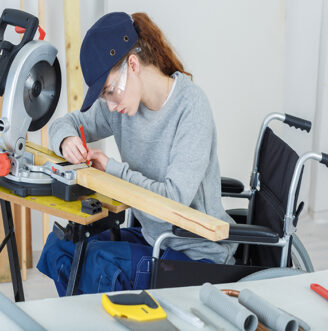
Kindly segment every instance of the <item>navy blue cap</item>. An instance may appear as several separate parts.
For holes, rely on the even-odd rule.
[[[111,69],[131,50],[138,40],[138,36],[133,24],[131,16],[123,12],[113,12],[103,16],[89,29],[82,43],[80,54],[80,59],[81,67],[85,82],[89,87],[80,111],[83,112],[88,110],[99,96]]]

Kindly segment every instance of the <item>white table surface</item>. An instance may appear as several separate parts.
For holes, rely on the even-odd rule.
[[[240,290],[247,288],[252,290],[275,305],[301,318],[310,325],[312,330],[328,330],[328,301],[317,294],[310,289],[310,283],[318,283],[328,289],[328,270],[308,274],[281,278],[240,283],[219,284],[215,286],[220,289],[226,288]],[[101,294],[92,294],[61,298],[54,298],[17,303],[17,305],[48,330],[127,330],[113,319],[103,308],[101,302]],[[153,290],[149,292],[158,292],[163,298],[188,311],[190,307],[195,307],[208,316],[213,322],[227,330],[237,330],[233,325],[202,304],[199,298],[199,287],[190,287]],[[167,311],[168,318],[179,330],[211,330],[207,327],[199,329],[188,324],[172,313]],[[0,330],[20,330],[5,316],[0,312]]]

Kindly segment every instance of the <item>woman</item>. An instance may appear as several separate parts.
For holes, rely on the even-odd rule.
[[[82,43],[80,60],[84,78],[89,88],[81,110],[68,114],[54,122],[50,129],[50,138],[53,150],[74,164],[91,160],[94,167],[149,190],[228,222],[234,222],[226,213],[221,203],[220,175],[217,154],[216,130],[208,101],[201,89],[194,84],[158,28],[145,13],[137,13],[130,16],[125,13],[111,13],[104,16],[91,27]],[[122,229],[122,242],[110,242],[108,232],[92,237],[89,241],[79,287],[80,293],[89,293],[127,289],[148,288],[152,246],[160,234],[171,229],[172,225],[148,214],[132,209],[133,214],[142,227]],[[187,261],[198,260],[207,263],[234,263],[233,255],[237,245],[227,243],[217,244],[204,239],[174,239],[167,240],[162,258]],[[38,265],[39,270],[53,279],[61,296],[65,293],[74,249],[73,243],[58,240],[52,232],[48,238]],[[91,142],[114,135],[123,162],[119,162],[97,149],[86,151],[79,136],[79,127],[82,123],[87,141]]]

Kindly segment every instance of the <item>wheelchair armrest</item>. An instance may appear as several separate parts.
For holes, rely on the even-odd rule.
[[[233,218],[236,222],[238,224],[246,224],[248,213],[248,209],[243,208],[239,208],[237,209],[230,209],[226,210],[227,214]]]
[[[244,224],[230,224],[229,238],[226,240],[234,241],[238,242],[238,241],[242,242],[245,241],[250,242],[277,243],[279,240],[279,234],[275,232],[269,228],[264,226]]]
[[[239,224],[230,224],[229,238],[225,239],[227,240],[237,242],[258,243],[277,243],[279,240],[279,234],[267,227],[255,225]],[[180,237],[197,238],[202,238],[197,235],[186,230],[180,228],[176,226],[173,226],[172,229],[173,234]]]
[[[244,191],[244,186],[242,182],[236,179],[232,178],[225,177],[221,177],[221,188],[222,192],[227,193],[240,193]]]

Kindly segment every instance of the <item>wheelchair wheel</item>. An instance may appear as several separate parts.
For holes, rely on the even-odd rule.
[[[294,268],[305,271],[309,272],[313,272],[314,268],[309,255],[307,251],[301,241],[295,233],[291,236],[293,236],[292,246],[291,253],[292,261]]]
[[[305,273],[305,271],[297,269],[291,268],[287,268],[273,267],[275,268],[270,268],[253,273],[239,280],[238,282],[252,281],[257,280],[271,279],[276,278],[292,276],[303,274]]]

